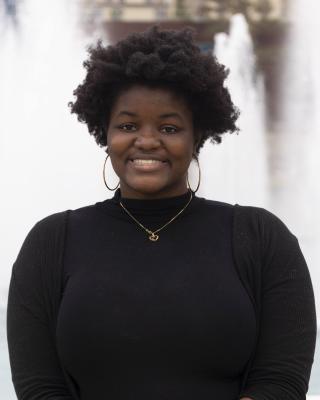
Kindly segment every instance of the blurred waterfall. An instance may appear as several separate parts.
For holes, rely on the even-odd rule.
[[[85,72],[82,67],[82,63],[86,56],[85,50],[87,41],[77,27],[79,2],[62,0],[0,0],[0,106],[1,122],[0,145],[0,180],[1,184],[0,231],[1,243],[0,266],[0,399],[16,400],[10,372],[5,325],[6,307],[9,283],[13,263],[27,233],[37,221],[52,213],[93,203],[107,196],[101,177],[104,154],[101,149],[101,158],[94,140],[88,134],[85,126],[78,123],[74,115],[70,115],[67,103],[73,99],[72,92],[82,80]],[[18,9],[17,17],[15,11],[16,4]],[[94,37],[90,37],[90,43],[94,41]]]
[[[319,251],[320,245],[320,139],[320,49],[319,45],[320,27],[319,23],[320,5],[319,0],[308,0],[307,4],[302,0],[291,0],[288,18],[291,22],[289,34],[287,38],[287,47],[283,58],[284,62],[281,80],[281,113],[282,117],[279,128],[277,145],[280,149],[280,173],[277,179],[277,189],[274,194],[273,205],[275,211],[287,225],[298,239],[310,272],[316,301],[318,324],[318,334],[316,352],[309,387],[309,395],[318,395],[307,399],[320,399],[320,319],[320,255]]]
[[[320,274],[319,270],[320,258],[319,250],[320,242],[320,181],[319,177],[320,171],[320,51],[319,43],[320,29],[319,21],[320,5],[319,0],[309,0],[307,8],[303,0],[293,0],[291,6],[289,18],[291,22],[291,29],[289,34],[282,81],[282,119],[280,127],[279,141],[282,151],[282,159],[283,179],[276,195],[275,204],[279,211],[290,224],[290,228],[298,237],[311,273],[315,292],[319,320],[320,308]]]
[[[0,53],[0,102],[1,124],[0,147],[0,176],[1,182],[0,233],[2,240],[0,279],[0,304],[5,305],[7,298],[7,291],[12,265],[25,236],[36,221],[54,212],[94,202],[105,196],[101,173],[104,155],[102,149],[100,158],[95,140],[87,134],[86,127],[78,123],[75,117],[70,114],[67,104],[73,97],[72,92],[84,77],[83,61],[86,57],[86,49],[87,39],[83,37],[77,24],[78,18],[78,2],[59,0],[25,0],[19,4],[18,26],[4,22],[12,17],[6,13],[0,14],[2,31]]]
[[[226,84],[229,89],[232,100],[241,112],[238,124],[240,131],[239,135],[233,134],[224,134],[221,145],[214,145],[207,141],[201,152],[199,158],[203,180],[199,190],[203,196],[225,202],[259,206],[267,208],[269,204],[268,191],[268,178],[265,118],[264,85],[262,76],[257,73],[253,45],[247,23],[243,15],[237,14],[232,17],[229,35],[222,33],[216,35],[215,40],[214,53],[218,60],[231,70]]]

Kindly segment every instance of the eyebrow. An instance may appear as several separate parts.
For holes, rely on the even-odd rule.
[[[179,113],[174,112],[170,113],[165,113],[158,116],[162,119],[166,118],[175,117],[180,118],[178,119],[183,120]],[[124,115],[133,117],[137,117],[139,115],[135,113],[130,111],[124,110],[123,110],[119,112],[117,116],[120,116]]]

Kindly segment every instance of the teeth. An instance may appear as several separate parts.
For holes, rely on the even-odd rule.
[[[151,160],[139,159],[134,159],[133,162],[139,164],[148,164],[162,162],[158,160],[149,159]]]

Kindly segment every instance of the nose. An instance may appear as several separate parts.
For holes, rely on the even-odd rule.
[[[152,127],[148,126],[149,127],[144,127],[140,129],[139,129],[137,138],[136,138],[135,142],[135,146],[147,150],[159,147],[161,144],[160,135],[158,131]]]

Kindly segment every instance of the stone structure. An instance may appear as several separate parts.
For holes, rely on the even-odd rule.
[[[257,21],[262,20],[276,20],[284,18],[288,0],[182,0],[81,0],[82,5],[89,18],[93,16],[99,16],[99,21],[138,21],[145,22],[157,20],[172,20],[179,19],[199,21],[208,20],[228,19],[234,12],[241,12],[245,14],[249,20]]]
[[[167,29],[180,29],[186,26],[192,26],[196,31],[196,39],[199,46],[205,51],[213,51],[213,36],[219,32],[228,32],[230,18],[232,14],[240,12],[246,15],[254,42],[258,68],[263,72],[265,79],[267,108],[268,114],[268,130],[275,131],[278,122],[279,98],[279,83],[281,79],[282,63],[284,55],[284,46],[289,23],[286,11],[290,0],[140,0],[78,0],[83,9],[83,27],[89,34],[97,29],[104,34],[107,42],[114,43],[132,32],[141,32],[156,23]]]

